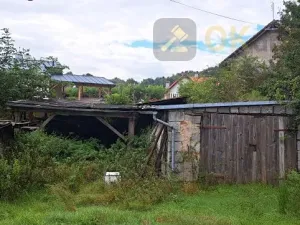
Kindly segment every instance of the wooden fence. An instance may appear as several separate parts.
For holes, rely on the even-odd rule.
[[[297,168],[297,160],[296,135],[288,131],[288,117],[279,116],[227,114],[205,113],[202,117],[202,124],[200,130],[201,139],[200,144],[200,172],[220,174],[223,175],[226,182],[241,183],[257,182],[270,183],[277,183],[279,178],[284,178],[284,175],[290,170]]]

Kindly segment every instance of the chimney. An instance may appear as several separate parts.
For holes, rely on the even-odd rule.
[[[168,81],[167,81],[165,87],[167,90],[170,86],[170,82]]]
[[[193,76],[196,78],[200,77],[199,76],[197,73]]]

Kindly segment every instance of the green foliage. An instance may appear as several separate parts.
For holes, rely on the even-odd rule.
[[[243,57],[235,60],[225,67],[219,68],[216,75],[201,83],[194,82],[190,81],[185,84],[181,85],[179,92],[181,96],[187,97],[190,102],[196,103],[219,102],[244,101],[253,100],[261,100],[266,99],[261,93],[261,87],[262,83],[266,80],[268,70],[265,64],[260,62],[258,59],[250,57]]]
[[[114,105],[127,105],[131,103],[131,102],[128,96],[127,96],[123,94],[114,93],[110,95],[107,95],[105,99],[107,104]]]
[[[20,184],[21,174],[21,170],[20,165],[18,160],[14,160],[11,164],[7,160],[1,159],[0,160],[0,199],[10,199],[20,192],[20,188],[21,188]]]
[[[27,49],[22,49],[18,50],[14,45],[14,41],[11,37],[11,35],[8,29],[2,29],[0,40],[0,88],[1,92],[0,103],[0,107],[3,107],[7,101],[11,100],[24,99],[41,98],[45,97],[49,95],[49,87],[50,81],[49,76],[54,69],[57,68],[58,62],[56,58],[50,57],[45,59],[37,60],[32,57]],[[45,63],[45,62],[49,63],[49,60],[57,66],[52,67]]]
[[[162,99],[164,95],[165,89],[163,86],[159,86],[153,85],[146,86],[139,84],[125,83],[127,84],[120,84],[116,86],[116,87],[112,89],[112,94],[106,96],[106,102],[109,104],[113,104],[117,105],[128,104],[143,102],[148,101],[152,99]]]
[[[58,184],[62,184],[73,192],[79,191],[81,185],[87,182],[92,182],[98,179],[102,179],[105,171],[118,171],[122,173],[124,178],[133,178],[140,177],[141,170],[146,158],[146,150],[149,145],[149,135],[146,133],[131,140],[130,146],[120,141],[118,141],[108,149],[106,149],[94,139],[87,141],[80,141],[47,135],[41,132],[33,132],[29,133],[19,134],[16,138],[16,142],[11,149],[11,153],[8,158],[0,158],[0,199],[12,199],[17,197],[25,191],[35,188],[40,188],[46,185]]]
[[[284,1],[284,8],[280,14],[279,29],[280,34],[279,37],[280,44],[274,48],[274,60],[271,65],[272,71],[269,76],[269,78],[265,85],[264,90],[267,96],[272,99],[281,101],[285,100],[292,101],[291,107],[293,108],[295,113],[294,118],[294,125],[295,127],[300,124],[300,88],[299,90],[300,82],[300,32],[299,28],[300,20],[299,14],[300,10],[299,0],[295,1]]]
[[[280,211],[283,213],[294,215],[300,217],[300,210],[299,212],[300,204],[300,174],[295,171],[294,171],[289,174],[287,178],[284,182],[280,187],[279,201]]]

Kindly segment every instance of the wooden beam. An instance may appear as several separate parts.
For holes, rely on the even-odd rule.
[[[279,178],[282,179],[285,177],[285,139],[285,132],[283,131],[279,131]],[[284,119],[283,117],[279,117],[279,130],[285,129],[284,128]]]
[[[41,130],[43,130],[47,125],[56,115],[54,115],[56,114],[52,115],[45,120],[40,127]]]
[[[98,88],[99,94],[99,100],[102,96],[102,88],[100,87]]]
[[[118,136],[123,140],[126,141],[126,138],[116,129],[105,120],[104,119],[100,117],[96,117],[97,119],[111,130]]]
[[[78,100],[80,101],[82,96],[83,88],[83,86],[79,86],[78,89]]]
[[[136,119],[135,117],[131,117],[129,118],[128,131],[128,135],[129,137],[133,137],[135,135],[135,131]]]

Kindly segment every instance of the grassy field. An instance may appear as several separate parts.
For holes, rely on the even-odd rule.
[[[137,224],[146,225],[158,224],[187,225],[194,224],[215,225],[240,224],[244,225],[257,224],[265,225],[272,224],[285,225],[300,224],[299,218],[280,214],[278,208],[278,189],[259,185],[248,185],[244,186],[219,186],[213,190],[205,191],[199,191],[198,193],[191,195],[182,194],[178,196],[172,196],[170,200],[152,207],[146,210],[127,210],[117,205],[104,206],[98,205],[92,205],[78,206],[75,212],[66,211],[62,202],[54,196],[44,192],[28,194],[17,201],[13,203],[0,202],[0,225],[7,225],[75,225],[124,224],[133,225]]]

